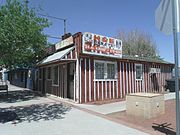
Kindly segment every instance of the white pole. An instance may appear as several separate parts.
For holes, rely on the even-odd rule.
[[[177,23],[177,18],[178,12],[177,14],[178,7],[176,6],[180,6],[178,4],[178,0],[172,0],[172,10],[173,10],[172,12],[173,16],[172,14],[173,22],[173,29],[174,45],[174,51],[175,67],[175,83],[176,99],[176,134],[179,135],[180,135],[179,127],[180,123],[179,114],[180,116],[179,105],[179,82],[178,75],[179,77],[178,64],[178,44],[177,29],[177,25],[180,25],[178,24]]]

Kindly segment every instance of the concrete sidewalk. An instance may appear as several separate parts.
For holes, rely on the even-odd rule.
[[[62,114],[62,119],[46,120],[41,119],[37,121],[25,121],[17,124],[12,122],[0,123],[0,127],[1,135],[55,135],[73,135],[71,134],[78,135],[131,135],[147,135],[147,134],[141,131],[123,125],[95,115],[87,112],[80,109],[77,109],[72,107],[70,110]],[[53,99],[45,97],[37,97],[26,101],[21,101],[10,103],[4,102],[0,102],[0,108],[5,108],[21,106],[25,106],[37,104],[56,104],[61,103],[61,102],[58,97],[54,97]],[[11,86],[10,88],[12,92],[15,91],[29,91],[22,88],[20,88],[15,86]],[[35,113],[32,108],[31,115],[34,117],[38,115],[33,113]],[[22,113],[28,113],[26,117],[29,117],[29,113],[27,109],[27,112],[19,112]],[[103,106],[101,112],[105,112],[108,110],[103,110]],[[29,106],[30,111],[31,110],[31,106]],[[115,106],[119,106],[118,104],[116,105],[115,103]],[[55,99],[57,100],[52,100]]]
[[[110,113],[122,111],[126,110],[126,101],[122,101],[118,102],[111,103],[100,105],[95,105],[81,104],[76,104],[76,106],[80,106],[79,107],[87,109],[93,111],[100,113],[105,115]]]
[[[0,123],[0,127],[1,135],[147,135],[147,134],[132,128],[119,124],[113,122],[103,118],[90,114],[74,108],[72,108],[68,113],[63,116],[63,119],[59,119],[51,121],[52,120],[48,121],[30,122],[30,123],[26,122],[15,125],[9,123],[1,124]]]
[[[3,100],[1,96],[0,98],[0,108],[4,108],[20,106],[26,106],[34,104],[43,104],[55,102],[56,101],[53,101],[45,97],[41,97],[36,95],[37,94],[32,94],[34,93],[33,91],[26,88],[24,88],[16,86],[9,84],[8,85],[8,89],[9,93],[7,98],[6,96],[3,96]]]
[[[87,109],[88,110],[102,114],[104,114],[104,115],[112,113],[121,111],[125,111],[126,109],[126,101],[122,101],[111,103],[100,105],[83,104],[79,104],[72,102],[68,100],[65,100],[55,96],[51,95],[49,97],[53,99],[58,100],[64,102],[66,102],[75,106],[76,106]],[[164,94],[164,97],[165,101],[168,100],[175,99],[175,93],[173,92],[174,93],[170,93]]]

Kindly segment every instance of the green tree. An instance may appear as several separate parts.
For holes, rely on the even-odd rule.
[[[17,0],[6,0],[6,3],[2,6],[0,8],[0,63],[5,65],[9,68],[24,67],[32,67],[37,61],[41,59],[44,55],[45,46],[47,42],[47,38],[43,32],[43,29],[49,26],[49,21],[45,18],[41,18],[36,15],[36,11],[37,10],[28,8],[27,3],[25,2],[23,3]]]
[[[150,34],[137,30],[132,30],[128,32],[120,31],[118,34],[118,38],[122,40],[123,45],[122,49],[123,55],[134,56],[145,57],[157,59],[160,59],[159,55],[158,57],[158,52],[157,50],[155,41],[152,38]]]

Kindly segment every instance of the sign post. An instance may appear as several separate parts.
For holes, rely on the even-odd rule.
[[[179,103],[179,78],[178,59],[178,41],[177,32],[179,32],[179,0],[161,0],[161,2],[157,9],[155,14],[156,24],[159,30],[168,35],[173,33],[174,45],[174,51],[175,69],[175,82],[176,100],[176,134],[179,135],[180,135],[180,119],[179,114],[180,116]]]
[[[179,4],[178,6],[178,1],[176,0],[172,0],[172,10],[173,30],[174,46],[174,51],[175,67],[175,83],[176,99],[176,134],[179,135],[180,135],[179,127],[180,125],[180,119],[179,114],[180,116],[179,105],[179,81],[178,76],[179,78],[178,62],[178,44],[177,29],[177,25],[180,25],[178,24],[177,23],[177,16],[179,11],[178,8]]]

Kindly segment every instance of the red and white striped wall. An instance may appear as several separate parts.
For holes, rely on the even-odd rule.
[[[78,66],[75,66],[80,69],[78,71],[76,68],[76,76],[80,75],[79,76],[78,80],[76,80],[76,85],[78,88],[76,87],[76,93],[77,99],[78,101],[78,98],[80,103],[84,103],[97,101],[114,99],[121,98],[125,98],[126,94],[130,93],[141,92],[161,92],[165,84],[165,80],[171,78],[171,75],[172,67],[164,64],[155,64],[149,63],[147,62],[142,64],[143,72],[143,76],[142,80],[136,80],[135,75],[136,77],[135,68],[135,64],[140,64],[142,63],[131,62],[127,62],[117,61],[117,79],[107,80],[106,79],[102,80],[95,80],[94,77],[94,61],[96,61],[92,58],[80,58],[78,62]],[[149,68],[160,68],[162,72],[158,73],[154,74],[154,75],[149,73]]]

